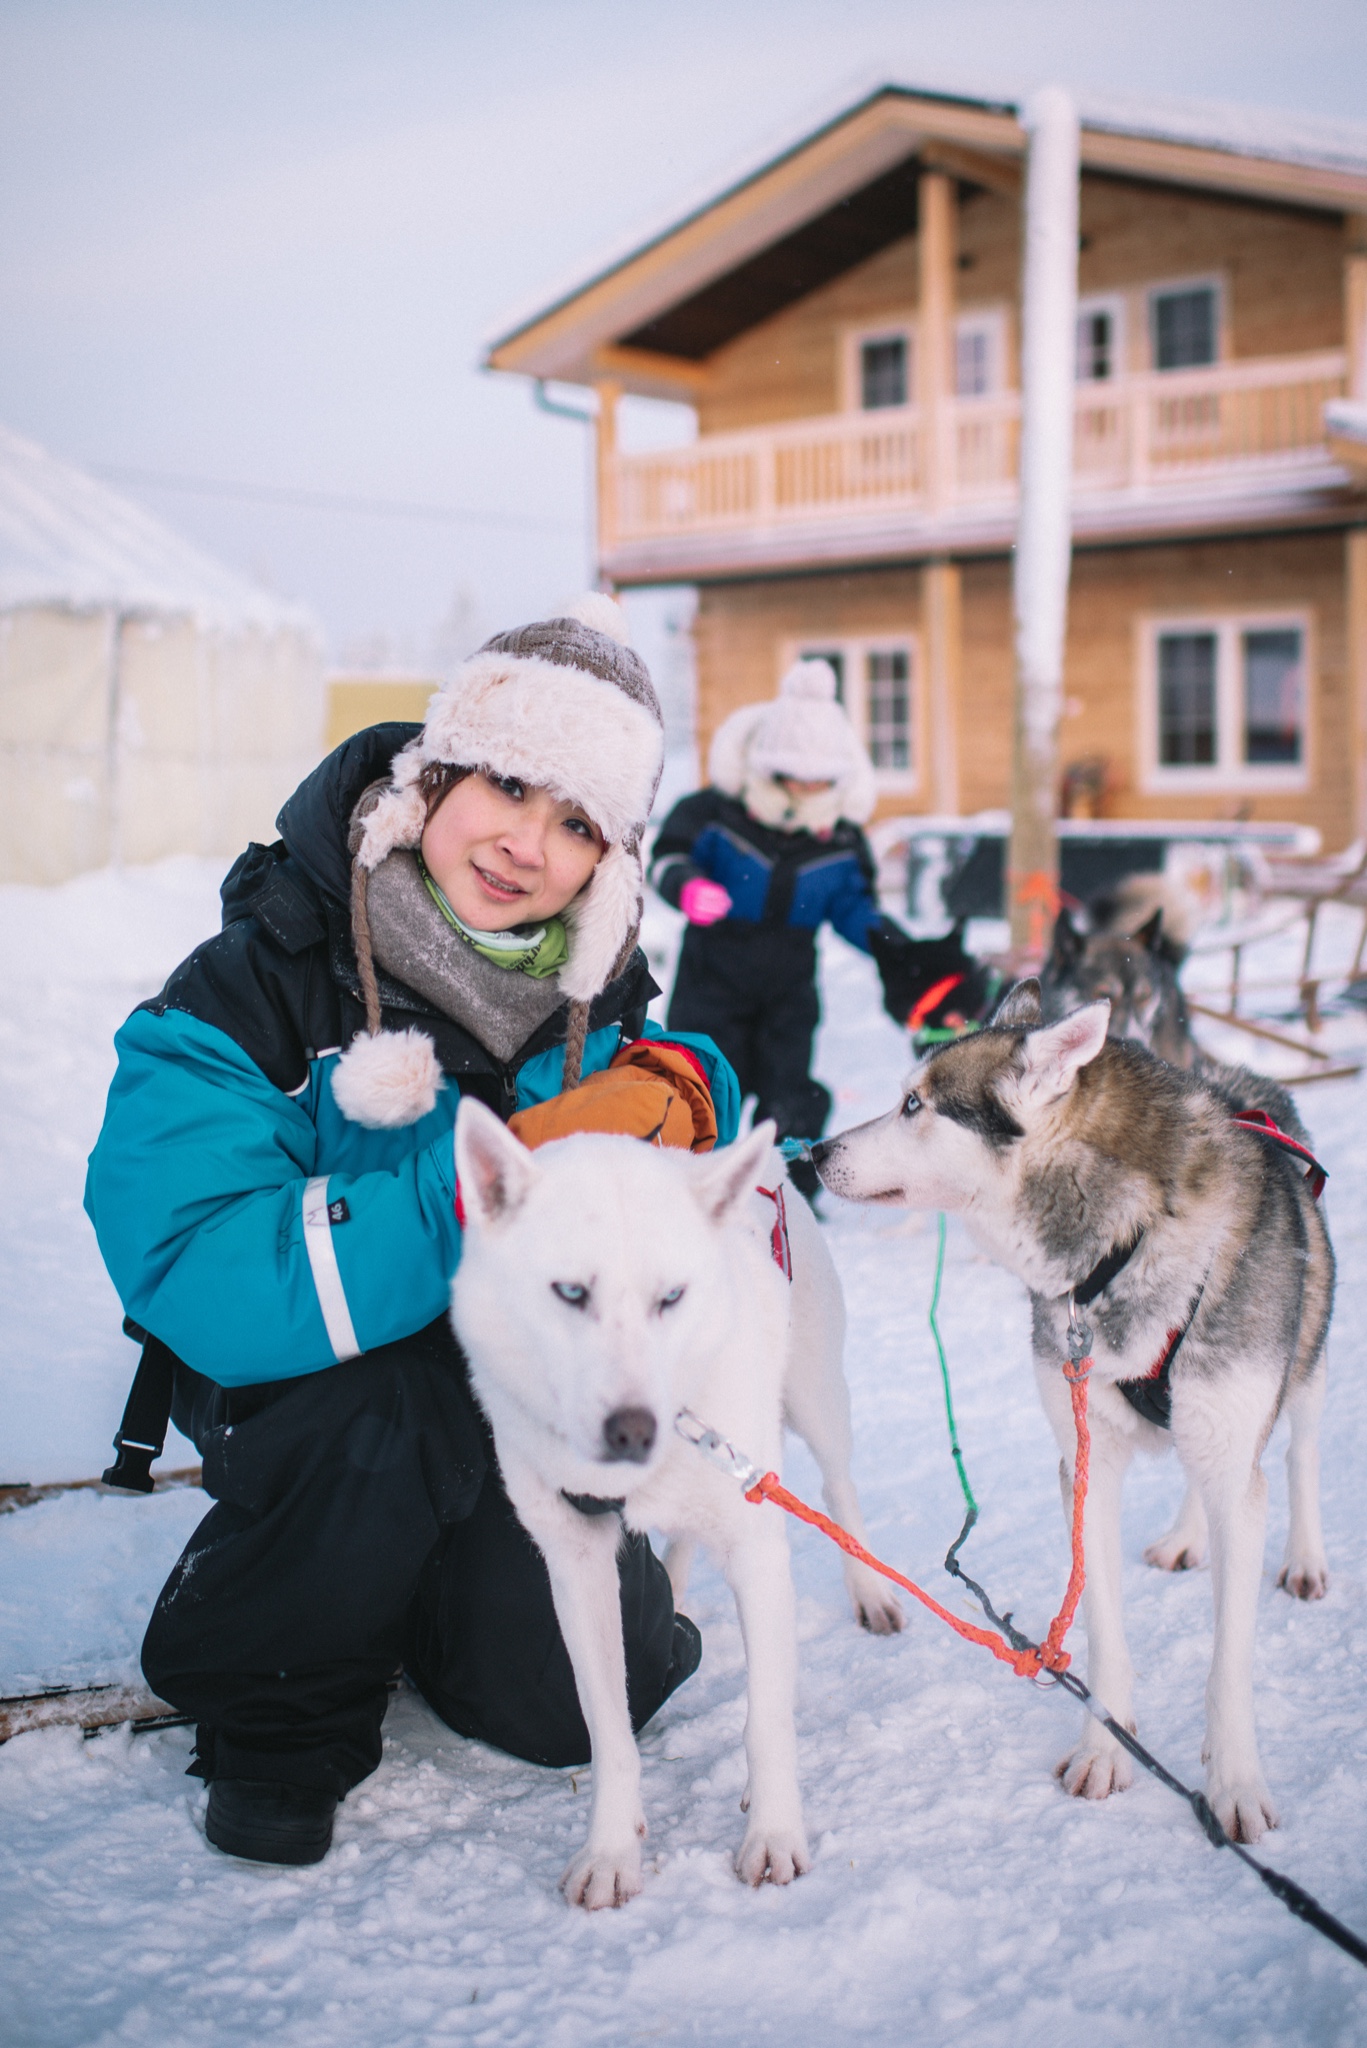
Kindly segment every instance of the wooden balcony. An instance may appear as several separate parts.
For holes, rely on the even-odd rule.
[[[675,451],[608,455],[601,468],[600,553],[605,571],[623,583],[808,565],[904,558],[942,549],[991,550],[1011,542],[1018,492],[1020,398],[1011,394],[950,400],[934,410],[916,406],[812,418],[701,439]],[[1346,357],[1340,350],[1079,385],[1075,404],[1074,523],[1079,539],[1227,528],[1325,512],[1350,483],[1328,450],[1323,407],[1345,391]]]

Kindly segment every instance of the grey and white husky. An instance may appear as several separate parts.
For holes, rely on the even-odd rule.
[[[1253,1842],[1277,1820],[1259,1759],[1253,1716],[1252,1656],[1267,1511],[1261,1455],[1282,1408],[1289,1413],[1290,1532],[1279,1582],[1299,1598],[1320,1598],[1328,1585],[1318,1494],[1318,1427],[1325,1391],[1324,1345],[1335,1281],[1332,1247],[1299,1159],[1235,1122],[1225,1096],[1132,1043],[1107,1040],[1108,1004],[1097,1002],[1050,1026],[1041,1025],[1038,983],[1022,982],[1010,993],[987,1029],[941,1048],[913,1072],[894,1111],[813,1148],[821,1181],[841,1197],[960,1212],[979,1247],[1025,1281],[1032,1298],[1034,1363],[1041,1397],[1059,1443],[1065,1506],[1070,1505],[1075,1438],[1064,1363],[1070,1298],[1078,1300],[1094,1329],[1090,1402],[1091,1472],[1085,1519],[1088,1684],[1121,1724],[1133,1727],[1133,1674],[1121,1618],[1120,1494],[1134,1450],[1176,1449],[1189,1489],[1177,1526],[1147,1555],[1167,1567],[1200,1561],[1209,1542],[1216,1618],[1204,1748],[1210,1802],[1231,1836]],[[1079,1744],[1058,1769],[1068,1791],[1099,1799],[1131,1782],[1131,1760],[1096,1719],[1087,1718]]]

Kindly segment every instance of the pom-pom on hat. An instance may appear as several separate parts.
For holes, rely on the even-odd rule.
[[[432,699],[421,735],[393,759],[388,786],[367,792],[352,821],[352,925],[368,1027],[337,1064],[333,1090],[347,1117],[378,1128],[414,1122],[432,1108],[442,1076],[429,1040],[430,1060],[420,1060],[414,1032],[383,1033],[367,912],[367,877],[396,848],[417,849],[429,815],[423,775],[438,764],[487,772],[551,790],[559,799],[580,805],[603,833],[606,845],[589,883],[564,913],[570,956],[557,981],[571,1003],[563,1086],[577,1085],[590,1003],[624,966],[637,937],[644,887],[640,843],[663,766],[663,717],[648,671],[630,645],[626,617],[612,597],[593,591],[559,616],[496,635],[464,663]]]
[[[709,780],[728,794],[740,796],[758,779],[785,776],[801,781],[831,781],[831,823],[839,816],[861,824],[871,815],[877,798],[873,766],[846,711],[837,699],[837,680],[832,666],[822,659],[799,660],[783,675],[776,698],[741,707],[724,722],[714,737],[709,758]]]

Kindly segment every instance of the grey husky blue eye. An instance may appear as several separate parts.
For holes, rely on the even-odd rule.
[[[579,1283],[557,1281],[552,1284],[552,1290],[560,1300],[571,1306],[582,1309],[586,1307],[589,1299],[589,1287]]]
[[[682,1299],[685,1289],[683,1284],[675,1287],[661,1297],[658,1307],[661,1312],[673,1307]]]
[[[917,1113],[923,1106],[921,1099],[914,1090],[907,1093],[902,1106],[902,1115],[909,1117]]]

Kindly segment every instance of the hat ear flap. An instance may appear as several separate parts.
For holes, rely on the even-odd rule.
[[[839,815],[853,823],[862,825],[870,818],[876,806],[878,795],[875,770],[866,751],[852,732],[852,736],[858,757],[839,784]]]
[[[626,943],[639,926],[644,892],[644,877],[639,847],[620,843],[606,848],[588,884],[563,915],[570,934],[569,958],[559,975],[559,987],[571,1001],[590,1002],[609,982]]]
[[[715,732],[709,752],[708,779],[716,787],[732,797],[741,795],[749,775],[748,757],[750,741],[757,726],[769,708],[765,701],[744,705],[731,714]]]

